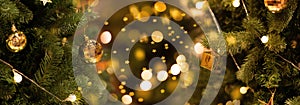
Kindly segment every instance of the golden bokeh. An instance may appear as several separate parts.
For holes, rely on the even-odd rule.
[[[164,94],[162,93],[165,93],[165,89],[161,89],[160,92],[160,93]]]
[[[170,16],[176,21],[181,21],[183,19],[182,12],[177,9],[173,8],[171,8],[169,12],[170,12]]]
[[[145,51],[143,49],[139,48],[136,49],[134,54],[136,59],[139,61],[143,61],[145,58]]]
[[[166,4],[163,2],[159,1],[154,4],[154,9],[158,12],[164,12],[167,8]]]
[[[123,21],[125,22],[128,21],[128,17],[123,17]]]
[[[123,97],[121,98],[123,103],[126,104],[131,104],[132,102],[132,97],[128,95],[123,95],[125,96],[121,96]]]
[[[150,80],[152,77],[152,72],[149,70],[144,70],[141,74],[141,78],[144,80]]]
[[[142,98],[138,98],[138,102],[143,102],[145,100]]]
[[[127,92],[126,91],[125,89],[121,89],[120,92],[121,93],[123,94]]]
[[[168,77],[168,73],[165,71],[159,71],[157,74],[157,79],[160,81],[165,81]]]
[[[103,44],[107,44],[110,43],[111,39],[112,41],[112,35],[109,31],[105,31],[101,34],[100,39]]]
[[[152,87],[152,83],[149,81],[142,81],[140,85],[140,87],[143,91],[147,91],[151,89]]]
[[[152,31],[151,37],[154,42],[158,43],[162,41],[164,37],[162,32],[160,31],[154,31],[153,33]]]
[[[131,96],[134,96],[134,92],[129,92],[130,97]]]
[[[171,74],[174,75],[178,75],[181,71],[181,67],[177,64],[173,64],[171,67]]]

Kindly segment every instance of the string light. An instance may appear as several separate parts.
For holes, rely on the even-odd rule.
[[[250,87],[241,87],[240,90],[241,95],[242,94],[246,94],[249,88]]]
[[[239,7],[240,5],[240,1],[238,0],[234,0],[232,3],[233,6],[235,7]]]
[[[268,36],[262,36],[261,39],[262,43],[267,43],[269,39]]]
[[[13,77],[15,82],[18,83],[20,83],[22,80],[22,76],[19,74],[15,72],[13,72],[14,76],[15,77]]]
[[[71,94],[70,94],[68,98],[65,99],[65,101],[75,102],[77,97],[75,96],[77,95]]]

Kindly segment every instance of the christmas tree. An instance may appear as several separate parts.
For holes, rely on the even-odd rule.
[[[30,1],[20,0],[1,0],[0,3],[1,7],[0,11],[1,35],[1,40],[0,55],[1,61],[0,66],[1,70],[0,72],[1,76],[0,89],[0,103],[5,105],[10,104],[54,104],[63,103],[70,99],[65,100],[69,95],[76,94],[76,89],[77,89],[73,74],[71,63],[72,60],[71,55],[71,46],[67,39],[73,35],[82,15],[73,5],[73,1],[69,0],[64,1],[54,0],[34,0]]]
[[[300,99],[300,41],[300,0],[214,0],[204,1],[200,0],[158,1],[145,1],[131,0],[127,1],[113,0],[100,1],[96,0],[68,0],[64,1],[54,0],[36,0],[32,1],[0,0],[1,43],[0,50],[0,104],[72,104],[113,105],[126,104],[139,105],[148,104],[223,105],[300,105]]]
[[[299,87],[300,55],[300,46],[296,43],[299,43],[300,21],[300,15],[299,0],[241,0],[212,0],[211,3],[214,9],[227,42],[228,52],[231,55],[233,64],[236,65],[236,78],[242,82],[240,90],[245,96],[242,100],[242,104],[255,104],[278,105],[286,104],[291,105],[296,105],[300,104],[299,97],[300,92]],[[230,84],[226,87],[230,88]]]

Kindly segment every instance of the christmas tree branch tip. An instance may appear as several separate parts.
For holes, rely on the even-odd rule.
[[[69,101],[74,102],[76,100],[76,96],[72,94],[64,100],[61,99],[52,93],[47,90],[43,87],[41,86],[33,80],[28,77],[24,74],[13,67],[12,65],[5,61],[1,59],[0,58],[0,62],[4,63],[5,64],[10,67],[12,71],[14,74],[17,73],[17,75],[21,75],[22,76],[28,80],[42,90],[55,98],[61,102],[64,102]],[[20,82],[21,82],[22,79],[20,79],[19,83]],[[21,78],[23,77],[19,77]],[[15,80],[15,77],[14,78]]]

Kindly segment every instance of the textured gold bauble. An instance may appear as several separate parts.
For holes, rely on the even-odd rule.
[[[81,46],[80,47],[80,51],[82,51],[81,55],[82,55],[86,63],[95,63],[100,61],[102,57],[103,53],[103,50],[102,45],[95,40],[88,40]]]
[[[24,49],[27,43],[27,40],[25,34],[23,32],[15,31],[13,34],[9,35],[8,39],[6,40],[7,48],[12,52],[18,52]]]
[[[269,10],[273,13],[275,13],[281,11],[283,9],[287,6],[287,0],[264,0],[264,3],[265,5],[268,9]]]

